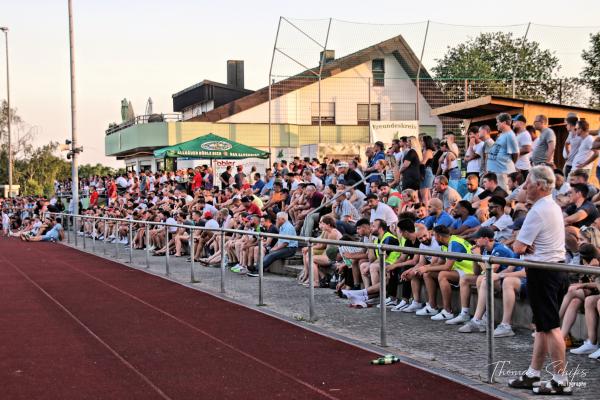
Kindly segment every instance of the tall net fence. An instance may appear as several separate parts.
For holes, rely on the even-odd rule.
[[[303,20],[281,17],[271,65],[271,85],[270,122],[281,124],[298,124],[298,144],[321,142],[339,143],[341,136],[334,126],[347,126],[343,140],[369,142],[368,121],[419,120],[422,132],[434,133],[441,120],[444,129],[460,130],[462,120],[432,116],[432,109],[491,95],[584,107],[593,103],[594,96],[580,76],[584,63],[581,52],[590,47],[590,36],[599,31],[600,27],[559,27],[531,24],[503,26],[466,26],[429,22],[384,25],[352,22],[333,19]],[[500,33],[517,44],[534,43],[533,47],[548,56],[547,74],[539,80],[540,72],[532,63],[528,48],[517,47],[514,53],[506,53],[501,49],[489,49],[507,60],[510,67],[501,77],[474,73],[458,77],[456,71],[446,76],[440,64],[449,51],[482,35]],[[464,69],[478,71],[475,64],[481,60],[474,60]],[[386,58],[379,66],[373,58]]]

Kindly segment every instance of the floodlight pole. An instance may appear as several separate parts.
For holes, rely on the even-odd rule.
[[[272,122],[272,113],[271,109],[272,103],[272,71],[274,60],[275,52],[276,52],[279,33],[280,30],[282,17],[280,16],[277,29],[276,36],[273,48],[272,57],[271,63],[269,71],[268,90],[268,101],[269,105],[268,116],[268,138],[269,160],[269,166],[271,166],[273,161],[272,152],[271,132]]]
[[[319,116],[318,114],[319,119],[318,132],[318,143],[322,143],[322,135],[321,131],[322,125],[321,97],[321,90],[322,72],[324,64],[325,64],[327,47],[329,36],[332,18],[329,19],[329,20],[325,42],[321,56],[319,69],[318,82],[318,107]]]
[[[525,42],[531,25],[531,22],[529,22],[526,29],[525,33],[522,39],[521,50],[521,52],[518,52],[516,55],[517,60],[515,60],[513,69],[512,80],[512,98],[516,98],[516,76],[517,68],[519,65],[521,60],[522,52],[522,51],[525,46]]]
[[[9,188],[8,193],[8,198],[12,197],[13,175],[13,167],[11,137],[11,115],[10,92],[9,65],[8,35],[8,27],[0,27],[0,31],[4,32],[5,38],[6,64],[6,77],[7,99],[7,131],[8,139],[7,137],[8,157],[8,184]]]
[[[420,126],[420,109],[419,105],[420,85],[420,73],[422,68],[423,62],[423,58],[427,40],[429,27],[430,23],[430,19],[427,22],[423,44],[421,51],[417,72],[416,83],[416,117],[418,126]]]
[[[76,108],[76,97],[75,74],[74,49],[74,34],[73,23],[72,0],[68,0],[69,39],[70,59],[70,76],[71,98],[71,126],[72,130],[71,135],[71,142],[72,149],[71,153],[72,169],[72,189],[73,215],[77,215],[79,211],[78,207],[79,203],[78,161],[78,153],[79,151],[77,139]],[[75,224],[75,228],[77,231],[77,227]]]

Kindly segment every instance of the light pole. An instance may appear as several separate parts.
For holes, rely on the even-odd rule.
[[[73,26],[72,5],[72,1],[68,0],[69,39],[70,49],[70,75],[71,97],[71,119],[72,133],[71,144],[72,148],[71,152],[72,170],[72,190],[73,212],[74,216],[78,214],[79,197],[78,166],[78,153],[82,150],[78,147],[77,138],[76,109],[75,73],[74,52],[74,35]],[[74,227],[77,231],[76,219],[74,217]]]
[[[12,198],[13,174],[12,149],[11,142],[11,114],[10,95],[9,62],[8,39],[8,27],[0,27],[0,31],[4,32],[5,38],[6,62],[6,76],[7,98],[7,118],[8,150],[8,184],[9,188],[8,192],[8,196]]]

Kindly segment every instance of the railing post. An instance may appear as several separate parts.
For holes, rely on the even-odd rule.
[[[165,231],[166,229],[165,237],[166,241],[165,244],[166,248],[165,255],[165,272],[166,276],[170,276],[170,269],[169,260],[170,256],[169,255],[170,251],[169,240],[169,228],[166,224],[165,227]]]
[[[264,269],[263,261],[264,259],[263,253],[263,249],[260,232],[257,237],[258,249],[258,265],[259,279],[258,283],[259,295],[258,306],[264,306],[264,285],[263,287]]]
[[[103,248],[104,254],[105,256],[107,251],[106,249],[107,245],[106,247],[108,236],[108,221],[104,220],[104,227]]]
[[[381,347],[387,347],[387,328],[386,299],[386,274],[385,265],[386,251],[382,251],[380,246],[379,252],[380,282],[380,343]]]
[[[76,248],[78,245],[78,231],[77,227],[78,227],[77,221],[77,217],[73,214],[73,219],[74,237],[74,244]]]
[[[150,243],[150,238],[149,225],[147,222],[145,225],[145,250],[146,266],[149,270],[150,265],[149,263]]]
[[[70,243],[71,242],[69,230],[70,229],[69,224],[69,215],[67,214],[63,214],[63,218],[65,219],[65,230],[67,238],[67,243]]]
[[[91,235],[92,239],[92,252],[95,253],[95,249],[96,231],[96,220],[94,219],[92,219],[92,231]]]
[[[133,235],[132,233],[133,225],[130,221],[129,226],[128,238],[129,244],[129,263],[132,264],[133,262]]]
[[[119,226],[117,221],[116,223],[116,232],[117,230],[114,241],[115,240],[116,257],[118,260],[119,256],[119,234],[118,236]]]
[[[309,237],[307,241],[308,243],[308,263],[309,285],[309,322],[313,322],[316,321],[315,311],[314,284],[313,258],[314,254],[313,247],[313,243]]]
[[[196,283],[199,281],[197,280],[196,280],[194,271],[195,265],[195,258],[194,254],[195,252],[193,234],[193,228],[190,228],[189,238],[188,243],[189,243],[191,260],[190,273],[190,282],[192,283]]]
[[[81,220],[83,231],[82,239],[83,245],[83,249],[86,249],[86,240],[85,223],[85,219],[82,218],[82,222]]]
[[[485,265],[487,293],[486,303],[487,317],[487,327],[486,331],[487,341],[487,383],[494,383],[494,379],[493,375],[495,367],[494,364],[494,335],[493,337],[495,316],[494,309],[494,286],[492,276],[492,266],[489,260],[489,256],[483,256],[484,265]]]
[[[225,232],[221,232],[220,240],[221,254],[220,275],[221,279],[220,284],[220,293],[225,293],[225,267],[226,269],[225,260]]]

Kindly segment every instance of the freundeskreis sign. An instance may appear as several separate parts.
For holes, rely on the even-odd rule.
[[[419,129],[418,121],[414,120],[415,121],[370,121],[370,128],[372,142],[381,141],[386,144],[390,144],[393,139],[399,138],[405,136],[413,136],[418,137]]]

